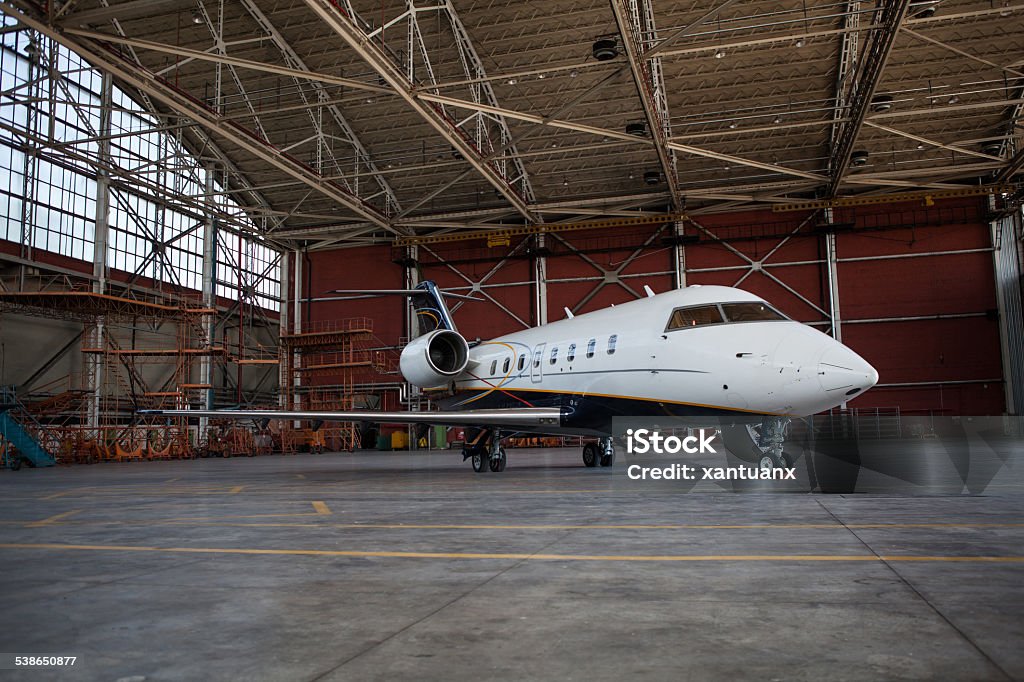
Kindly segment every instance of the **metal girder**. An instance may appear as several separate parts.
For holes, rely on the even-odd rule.
[[[329,99],[328,91],[321,82],[313,80],[307,81],[318,97],[315,106],[325,107],[336,125],[341,129],[354,150],[358,160],[369,172],[381,190],[386,194],[388,202],[396,214],[401,212],[401,206],[393,189],[387,181],[383,179],[377,167],[336,103],[327,103]],[[309,68],[257,4],[254,0],[239,0],[241,5],[270,37],[281,53],[289,67],[301,72],[310,72]],[[305,109],[312,123],[322,138],[323,134],[322,126],[311,110]],[[300,81],[299,77],[293,77],[300,97],[304,104],[308,104],[307,96],[299,86]]]
[[[389,223],[387,217],[340,187],[325,181],[322,176],[231,122],[226,120],[218,113],[159,79],[141,65],[104,48],[99,43],[89,39],[73,40],[38,19],[19,10],[8,2],[1,2],[0,8],[34,30],[53,39],[69,48],[87,55],[95,65],[109,71],[135,88],[229,141],[335,201],[382,228],[398,233]]]
[[[868,36],[863,58],[856,71],[855,79],[850,86],[849,95],[844,103],[848,105],[847,122],[842,125],[832,146],[829,163],[830,177],[827,196],[835,196],[848,171],[853,148],[869,110],[870,104],[896,40],[896,36],[909,8],[910,0],[888,0],[876,13],[881,28]],[[844,83],[838,82],[837,93],[844,92]],[[837,105],[840,99],[837,95]]]
[[[672,210],[681,211],[684,202],[679,192],[675,150],[668,148],[667,141],[671,136],[671,128],[660,56],[644,57],[650,45],[658,41],[650,0],[611,0],[612,8],[650,133],[655,141],[655,147],[672,199]]]
[[[474,101],[487,103],[498,107],[498,101],[490,81],[486,80],[486,70],[463,24],[450,0],[445,0],[444,4],[455,38],[463,68],[467,78],[480,79],[478,83],[471,85],[470,90]],[[512,177],[522,184],[522,194],[525,200],[532,204],[536,199],[525,167],[520,159],[505,117],[495,116],[490,118],[499,126],[499,146],[501,150],[509,150],[513,153],[508,157],[499,157],[496,162],[502,165],[509,163],[514,167],[515,173]],[[495,149],[483,117],[479,115],[477,124],[478,146],[492,156]],[[508,171],[502,167],[502,175],[508,177]]]
[[[484,154],[439,107],[433,106],[425,100],[403,72],[383,50],[354,21],[352,17],[329,0],[305,0],[308,7],[318,16],[385,80],[406,103],[413,110],[448,142],[493,186],[499,191],[527,221],[540,222],[539,218],[530,208],[527,202],[504,176],[484,158]]]

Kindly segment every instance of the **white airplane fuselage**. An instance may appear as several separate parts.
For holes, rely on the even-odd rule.
[[[769,304],[747,291],[723,286],[691,286],[495,338],[470,348],[468,367],[453,379],[454,395],[440,402],[444,410],[533,407],[561,407],[568,415],[563,426],[582,432],[608,432],[612,417],[669,415],[689,417],[732,415],[804,416],[835,408],[876,384],[879,373],[853,350],[811,327],[788,319],[730,321],[725,312],[731,303]],[[680,327],[673,317],[675,310],[707,312],[707,306],[717,306],[723,321]]]

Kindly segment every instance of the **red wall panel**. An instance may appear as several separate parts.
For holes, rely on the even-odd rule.
[[[336,289],[401,289],[404,285],[402,267],[391,261],[390,248],[374,247],[311,252],[304,257],[302,289],[307,297],[331,296],[330,291]],[[307,304],[303,311],[303,321],[323,321],[362,317],[373,319],[375,336],[388,344],[395,344],[404,333],[405,299],[397,296],[378,297],[345,301],[318,302]]]

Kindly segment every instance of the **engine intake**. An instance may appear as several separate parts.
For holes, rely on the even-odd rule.
[[[400,360],[401,373],[407,381],[421,388],[434,388],[443,386],[451,379],[463,371],[468,363],[469,346],[466,340],[454,330],[439,329],[416,338],[403,349]]]

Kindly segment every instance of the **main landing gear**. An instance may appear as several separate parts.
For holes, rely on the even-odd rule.
[[[489,471],[497,473],[505,471],[507,463],[507,457],[505,449],[501,445],[501,434],[495,430],[488,440],[486,433],[471,443],[467,443],[463,449],[463,459],[470,458],[473,470],[478,473]]]
[[[584,445],[582,454],[584,465],[589,468],[594,467],[599,465],[603,467],[610,467],[614,464],[615,452],[613,443],[611,437],[606,437],[601,439],[599,443],[588,443]]]

